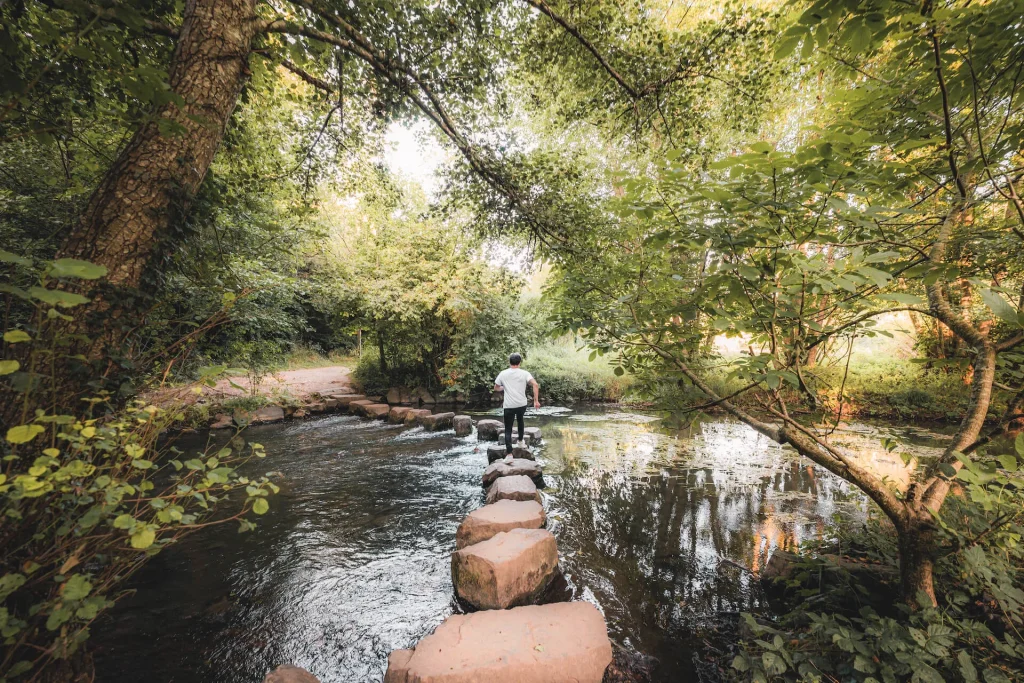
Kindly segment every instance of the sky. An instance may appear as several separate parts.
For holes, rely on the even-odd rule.
[[[419,182],[430,197],[435,197],[441,185],[436,173],[446,160],[448,152],[439,144],[433,134],[431,122],[420,119],[413,122],[395,122],[390,125],[386,135],[387,148],[383,159],[391,171],[412,180]]]

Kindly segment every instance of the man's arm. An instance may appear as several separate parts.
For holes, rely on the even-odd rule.
[[[534,408],[540,408],[539,395],[539,385],[536,380],[531,378],[529,384],[533,387],[534,403]]]

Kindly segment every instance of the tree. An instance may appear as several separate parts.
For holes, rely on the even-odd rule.
[[[799,46],[801,58],[830,71],[839,87],[825,101],[828,119],[776,144],[757,142],[745,153],[726,156],[697,178],[681,152],[668,152],[654,180],[625,182],[618,224],[595,236],[586,256],[566,256],[561,266],[565,325],[585,330],[604,349],[622,353],[627,364],[662,363],[708,396],[704,407],[718,406],[778,443],[785,444],[863,490],[891,520],[899,540],[902,587],[908,602],[935,605],[932,566],[941,552],[935,537],[942,507],[957,479],[970,482],[993,476],[996,469],[978,458],[979,451],[1013,416],[1024,396],[1016,349],[1024,340],[1024,264],[1021,260],[1024,219],[1019,191],[1024,165],[1024,109],[1019,98],[1024,52],[1017,2],[930,4],[922,14],[901,4],[873,1],[858,3],[813,3],[782,35],[777,54],[784,57]],[[878,315],[906,309],[939,321],[971,349],[971,404],[940,459],[923,467],[906,491],[899,490],[829,438],[835,425],[828,421],[816,427],[796,419],[789,404],[801,398],[817,409],[816,380],[806,367],[807,353],[827,343],[871,334]],[[743,387],[732,395],[717,394],[704,378],[700,341],[705,331],[746,336],[754,350],[733,368]],[[974,284],[991,312],[982,324],[973,323],[949,289],[959,279]],[[1006,411],[986,433],[999,373],[1003,373]],[[748,393],[760,410],[756,415],[734,399]]]

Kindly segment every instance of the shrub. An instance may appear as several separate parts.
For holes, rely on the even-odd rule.
[[[550,402],[563,403],[579,401],[614,401],[622,398],[631,385],[633,379],[625,375],[619,376],[615,374],[615,368],[603,357],[590,358],[589,351],[576,349],[568,340],[539,345],[528,352],[524,365],[536,378],[542,389],[542,398]]]
[[[35,678],[74,656],[89,635],[89,625],[117,599],[122,584],[151,557],[185,535],[210,524],[238,520],[241,530],[252,528],[246,514],[267,512],[267,496],[278,488],[265,478],[250,481],[237,470],[251,458],[264,456],[262,446],[235,439],[230,445],[187,454],[160,440],[160,434],[183,416],[178,411],[161,409],[138,400],[121,406],[108,394],[98,392],[79,401],[57,392],[69,383],[59,372],[67,366],[52,362],[56,350],[70,347],[62,332],[64,322],[72,319],[63,312],[88,302],[87,297],[59,288],[69,278],[101,277],[104,271],[86,263],[66,259],[39,265],[39,286],[21,291],[23,304],[32,312],[16,329],[5,329],[0,373],[9,427],[0,446],[3,468],[0,478],[0,542],[0,632],[6,647],[0,666],[6,679],[28,674]],[[201,372],[203,381],[211,385],[224,367]],[[228,497],[234,497],[233,510],[217,510]]]
[[[870,607],[857,607],[852,598],[868,590],[854,573],[819,590],[806,587],[799,572],[795,581],[801,603],[770,624],[744,614],[751,636],[743,639],[731,667],[736,679],[747,681],[908,681],[930,683],[949,681],[997,683],[1024,680],[1024,550],[1021,514],[1024,504],[1024,436],[1017,438],[1016,456],[1008,454],[968,465],[957,475],[965,494],[950,499],[941,511],[941,540],[944,556],[935,568],[939,607],[914,611],[898,600],[884,614]],[[842,550],[895,567],[897,550],[887,521],[873,519],[868,527],[850,531],[839,527],[830,548],[810,543],[806,551]]]

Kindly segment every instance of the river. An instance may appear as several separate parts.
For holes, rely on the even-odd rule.
[[[381,681],[390,650],[410,647],[458,608],[451,595],[450,560],[456,528],[466,514],[484,503],[479,479],[487,459],[475,440],[340,415],[249,429],[245,438],[265,444],[267,457],[248,466],[251,474],[281,472],[282,489],[254,532],[238,535],[233,524],[202,531],[155,557],[130,583],[138,592],[123,599],[93,631],[98,681],[137,681],[258,683],[268,670],[283,662],[305,667],[326,683]],[[684,423],[667,416],[609,407],[545,408],[528,415],[527,424],[543,428],[544,445],[537,458],[545,468],[548,527],[558,538],[562,566],[575,599],[594,601],[604,612],[613,643],[658,659],[657,681],[713,680],[711,645],[701,635],[720,613],[759,608],[762,598],[747,568],[756,572],[776,546],[791,548],[805,540],[822,537],[835,514],[857,521],[868,514],[865,499],[844,482],[738,423],[719,417]],[[900,478],[902,449],[928,456],[939,443],[929,431],[856,425],[846,425],[838,436],[870,450],[873,458]],[[904,446],[891,453],[880,444],[885,437]],[[197,438],[177,446],[197,448]]]

